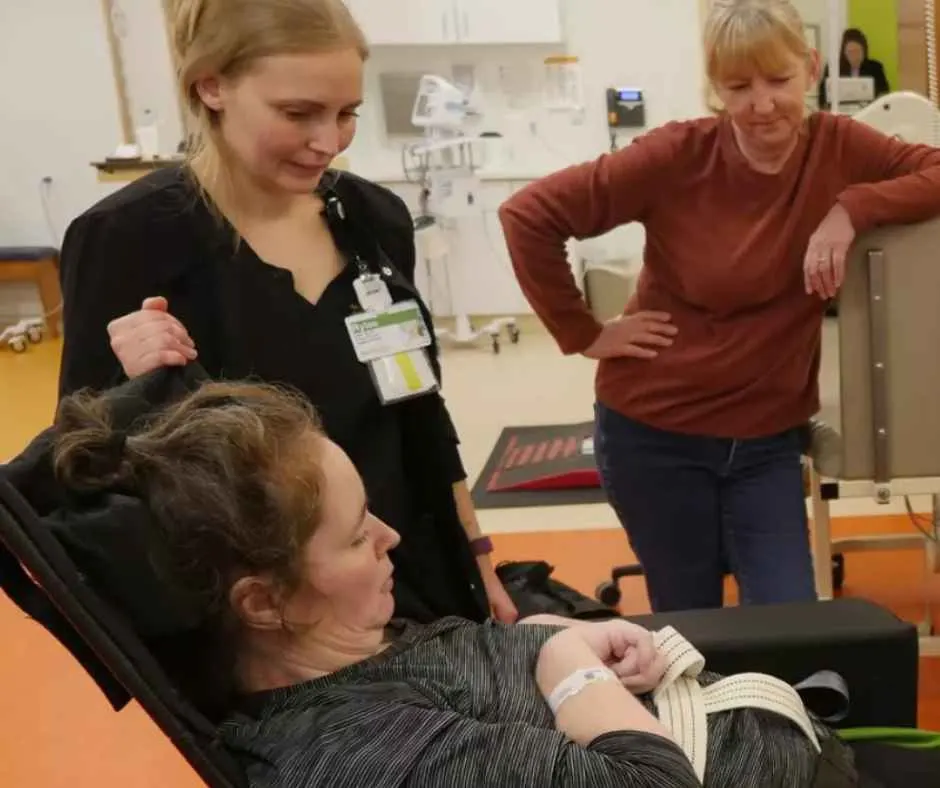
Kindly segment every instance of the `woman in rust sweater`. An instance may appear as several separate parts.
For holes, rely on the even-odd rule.
[[[801,471],[801,427],[817,412],[822,313],[842,283],[847,252],[856,235],[879,225],[921,221],[940,213],[940,150],[905,144],[846,117],[823,113],[806,116],[803,99],[820,75],[820,57],[806,45],[801,17],[788,0],[714,0],[705,29],[706,69],[723,109],[717,116],[670,124],[647,133],[622,150],[544,178],[515,194],[499,211],[517,277],[532,306],[565,353],[581,353],[599,361],[596,384],[596,450],[607,494],[644,568],[652,606],[657,611],[721,606],[723,573],[729,567],[737,577],[743,603],[760,604],[815,599]],[[644,224],[647,241],[637,291],[622,317],[602,326],[589,312],[565,258],[566,240],[596,236],[631,221]]]

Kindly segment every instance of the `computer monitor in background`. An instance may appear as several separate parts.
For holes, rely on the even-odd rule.
[[[875,98],[875,88],[874,77],[840,77],[838,87],[838,99],[840,104],[867,104],[873,102]],[[827,78],[827,90],[831,101],[834,97],[832,87],[832,78]]]

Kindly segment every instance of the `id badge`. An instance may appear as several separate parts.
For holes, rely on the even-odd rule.
[[[372,274],[365,274],[356,278],[353,284],[356,295],[360,305],[364,312],[380,312],[389,308],[393,302],[387,286],[380,276]]]
[[[437,380],[431,367],[428,354],[425,350],[402,353],[369,362],[370,371],[380,399],[383,405],[397,402],[436,391],[438,387]]]
[[[381,401],[386,404],[425,394],[438,389],[438,384],[426,349],[431,345],[432,338],[417,302],[410,300],[392,304],[379,311],[367,311],[346,317],[347,329],[358,360],[368,366]]]

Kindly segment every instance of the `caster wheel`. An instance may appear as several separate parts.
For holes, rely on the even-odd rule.
[[[43,334],[42,329],[38,327],[30,327],[27,332],[27,336],[30,342],[34,343],[38,343],[42,340]]]
[[[492,349],[494,354],[499,354],[501,348],[499,338],[493,335],[492,340]]]
[[[616,607],[621,600],[622,596],[619,588],[617,584],[608,581],[602,583],[596,588],[595,595],[600,602],[610,607]]]
[[[520,337],[520,332],[517,326],[511,324],[508,328],[508,332],[510,340],[512,344],[518,344]]]
[[[18,336],[9,340],[9,345],[12,350],[17,353],[24,353],[27,347],[27,339],[23,336]]]
[[[844,588],[845,574],[845,558],[843,554],[836,554],[832,556],[832,582],[834,591],[840,591]]]

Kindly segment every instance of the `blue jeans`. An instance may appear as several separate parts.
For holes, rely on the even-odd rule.
[[[738,582],[742,604],[770,604],[816,600],[816,593],[801,470],[802,431],[796,429],[770,437],[742,440],[694,436],[667,432],[638,423],[598,403],[596,410],[595,452],[605,491],[643,568],[652,607],[655,612],[721,607],[723,603],[723,576],[730,570]]]

